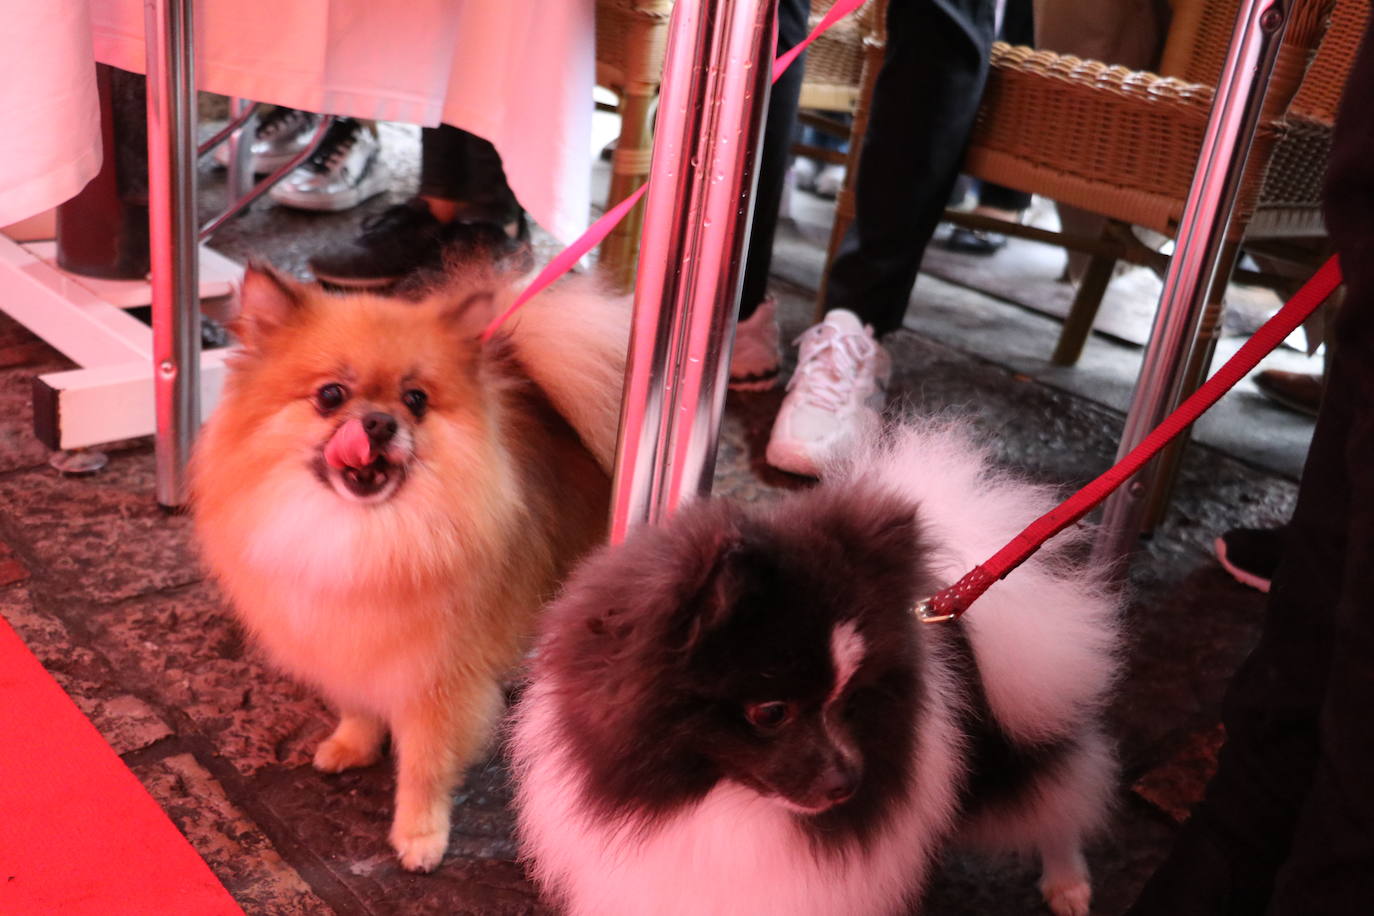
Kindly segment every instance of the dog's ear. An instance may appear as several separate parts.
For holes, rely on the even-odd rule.
[[[287,324],[304,308],[306,297],[301,284],[283,276],[263,262],[250,261],[245,271],[239,293],[239,311],[228,327],[249,351],[260,351],[278,329]]]
[[[705,636],[720,627],[730,616],[747,586],[752,564],[757,558],[749,548],[745,534],[735,525],[731,524],[722,530],[713,532],[709,542],[702,544],[702,559],[695,582],[690,585],[675,614],[672,640],[677,648],[690,652]]]

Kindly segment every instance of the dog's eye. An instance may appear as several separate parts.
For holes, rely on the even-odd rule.
[[[323,412],[332,412],[346,401],[348,396],[347,388],[337,383],[330,383],[322,386],[317,390],[315,398],[318,408]]]
[[[745,709],[746,718],[754,727],[765,730],[777,729],[786,724],[792,719],[794,711],[793,704],[782,701],[771,701],[759,703],[749,704]]]
[[[417,419],[423,415],[427,408],[428,404],[428,396],[423,390],[415,389],[409,389],[403,393],[402,400],[404,404]]]

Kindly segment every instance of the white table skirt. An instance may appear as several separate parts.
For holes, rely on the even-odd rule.
[[[76,194],[98,171],[101,160],[99,112],[92,59],[92,44],[87,0],[48,0],[39,4],[26,0],[0,0],[0,107],[0,227],[48,210]]]
[[[443,121],[490,139],[500,152],[511,187],[535,221],[566,242],[585,228],[589,209],[591,96],[594,78],[594,0],[407,0],[403,4],[358,0],[197,0],[195,7],[197,86],[203,90],[321,112],[434,126]],[[99,165],[98,136],[91,124],[94,96],[91,59],[140,73],[145,67],[142,0],[0,0],[0,15],[22,27],[0,34],[0,108],[6,129],[0,140],[0,225],[26,217],[73,195]]]

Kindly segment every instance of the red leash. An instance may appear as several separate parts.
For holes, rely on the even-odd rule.
[[[922,622],[936,622],[958,618],[996,581],[1003,578],[1027,559],[1050,538],[1086,515],[1235,385],[1333,293],[1342,281],[1337,257],[1333,256],[1317,271],[1279,312],[1262,325],[1229,361],[1188,398],[1121,461],[1045,515],[1036,520],[986,562],[978,566],[953,585],[918,603],[915,610]]]

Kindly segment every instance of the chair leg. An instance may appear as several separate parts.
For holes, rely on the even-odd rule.
[[[1195,342],[1182,378],[1178,399],[1180,403],[1198,389],[1209,374],[1221,330],[1225,293],[1239,257],[1240,248],[1237,243],[1227,242],[1222,251]],[[1162,521],[1169,507],[1187,445],[1192,437],[1190,427],[1165,448],[1156,460],[1156,468],[1147,494],[1143,531],[1149,533]]]
[[[1082,353],[1109,283],[1112,278],[1117,258],[1105,255],[1094,255],[1080,283],[1051,359],[1056,365],[1069,366],[1075,365]]]
[[[647,179],[652,153],[652,114],[657,88],[656,84],[650,92],[625,93],[620,107],[622,128],[612,160],[612,172],[606,207],[612,207],[639,189]],[[616,290],[627,291],[633,286],[637,268],[637,259],[645,203],[641,200],[609,234],[602,243],[599,262],[604,276]]]
[[[652,157],[653,115],[658,93],[672,0],[641,0],[635,4],[626,44],[628,58],[623,68],[627,81],[620,94],[621,131],[612,160],[612,172],[607,207],[613,206],[637,190],[647,179]],[[634,284],[643,215],[645,203],[641,201],[610,233],[600,247],[599,264],[604,277],[617,289],[628,291]]]

